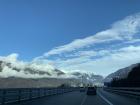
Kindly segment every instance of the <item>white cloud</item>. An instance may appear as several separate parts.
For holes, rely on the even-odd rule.
[[[9,62],[16,62],[19,55],[17,53],[13,53],[7,56],[0,56],[0,60],[6,61]]]
[[[2,64],[1,62],[0,66],[2,69],[0,73],[0,77],[10,77],[12,76],[17,77],[32,78],[39,78],[44,77],[48,77],[50,76],[43,74],[45,75],[40,75],[39,73],[33,74],[25,72],[24,70],[28,68],[29,69],[31,69],[35,71],[37,71],[35,70],[47,72],[51,74],[52,74],[52,78],[53,76],[57,76],[55,70],[54,72],[55,68],[54,66],[50,64],[46,64],[33,61],[29,62],[19,61],[18,58],[18,54],[14,53],[12,54],[11,54],[7,56],[0,56],[0,61],[2,61]],[[18,69],[18,70],[15,70],[14,68]],[[18,71],[19,69],[20,71]]]
[[[128,66],[132,64],[134,64],[140,62],[140,46],[132,46],[131,44],[131,46],[120,48],[121,49],[107,51],[103,50],[97,52],[98,57],[101,54],[103,54],[99,52],[105,52],[103,56],[97,59],[90,59],[90,57],[94,57],[94,55],[91,55],[87,57],[81,56],[83,57],[78,57],[65,60],[60,59],[55,61],[58,65],[60,69],[67,71],[71,71],[69,70],[75,71],[79,70],[78,71],[93,72],[95,73],[104,75],[104,76],[117,70]]]
[[[140,31],[139,28],[140,30],[140,13],[138,13],[127,17],[122,20],[115,22],[110,29],[105,30],[97,33],[94,35],[81,39],[77,39],[68,44],[61,46],[55,48],[44,54],[44,56],[48,57],[49,56],[57,54],[59,54],[72,51],[82,48],[89,46],[91,46],[95,44],[100,43],[112,41],[117,40],[123,40],[128,41],[132,40],[134,35]]]
[[[8,62],[12,62],[12,66],[15,67],[21,68],[21,70],[27,67],[36,70],[51,72],[55,77],[55,72],[52,71],[55,69],[54,65],[59,69],[65,71],[71,71],[92,72],[98,74],[106,75],[121,68],[128,66],[135,63],[140,62],[140,45],[132,45],[135,43],[140,41],[139,37],[136,37],[140,31],[140,13],[127,17],[122,20],[116,22],[112,25],[110,29],[104,30],[93,35],[82,39],[77,39],[68,44],[61,46],[59,46],[53,49],[46,53],[42,56],[34,58],[33,61],[29,62],[25,62],[21,61],[18,60],[18,54],[15,53],[4,57],[0,56],[0,60],[2,60]],[[24,71],[17,72],[7,68],[8,67],[4,67],[4,69],[0,74],[0,76],[12,76],[29,77],[36,78],[43,77],[38,74],[27,74],[26,75]],[[50,55],[61,54],[65,52],[64,58],[59,56],[55,59],[48,59]],[[113,43],[115,42],[116,44]]]
[[[106,75],[121,68],[131,65],[131,64],[140,62],[140,56],[139,58],[140,52],[140,48],[139,44],[135,45],[136,42],[137,44],[140,40],[140,35],[139,37],[140,29],[140,13],[138,13],[127,17],[122,20],[118,21],[111,25],[111,28],[104,30],[99,32],[94,35],[81,39],[77,39],[68,44],[61,46],[59,46],[49,51],[42,56],[38,58],[36,58],[36,61],[40,61],[44,62],[46,61],[55,63],[56,67],[57,67],[62,70],[67,71],[84,71],[93,72],[99,74]],[[57,58],[55,59],[49,59],[49,56],[53,55],[57,55],[58,54]],[[62,54],[62,56],[58,55]]]

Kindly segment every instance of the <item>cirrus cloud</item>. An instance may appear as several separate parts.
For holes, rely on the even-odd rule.
[[[138,13],[128,16],[123,19],[113,23],[110,28],[99,32],[94,35],[89,36],[82,39],[76,39],[68,44],[61,46],[56,47],[51,50],[47,52],[43,55],[34,59],[37,61],[48,62],[52,62],[60,69],[66,71],[80,71],[93,72],[99,74],[106,75],[119,69],[130,65],[134,63],[136,63],[140,62],[140,57],[137,55],[140,55],[140,35],[139,37],[140,29],[140,13]],[[54,55],[55,57],[56,58],[52,59],[51,59]]]
[[[95,44],[101,43],[114,41],[118,40],[129,41],[134,39],[135,34],[139,33],[140,31],[140,13],[135,14],[130,16],[128,16],[122,20],[118,21],[113,24],[112,24],[111,28],[102,31],[97,33],[94,35],[81,39],[76,39],[70,43],[62,46],[59,46],[51,50],[44,54],[44,56],[48,57],[52,55],[59,54],[67,52],[69,52],[82,48],[89,46],[91,46]]]

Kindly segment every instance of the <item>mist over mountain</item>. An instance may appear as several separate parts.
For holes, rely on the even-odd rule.
[[[68,76],[64,73],[64,72],[54,68],[53,66],[49,64],[45,64],[32,61],[30,62],[25,62],[17,60],[18,55],[14,54],[13,54],[11,55],[10,55],[6,57],[0,57],[0,77],[6,78],[7,77],[13,77],[28,78],[42,78],[46,77],[49,78],[62,77],[64,78]]]
[[[13,54],[6,57],[0,57],[0,87],[3,88],[11,87],[15,88],[20,87],[55,87],[59,86],[63,84],[67,84],[73,86],[79,86],[82,84],[98,84],[102,83],[103,77],[99,75],[95,75],[92,73],[71,72],[66,72],[56,69],[53,65],[49,64],[34,62],[35,61],[29,62],[25,62],[17,60],[18,55],[17,54]],[[25,85],[22,85],[23,84]]]

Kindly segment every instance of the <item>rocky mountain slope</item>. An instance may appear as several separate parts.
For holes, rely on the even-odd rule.
[[[109,82],[114,78],[121,78],[119,79],[124,78],[126,78],[131,70],[135,67],[139,65],[140,65],[140,63],[138,63],[136,64],[130,65],[130,66],[116,71],[116,72],[109,74],[104,80],[105,82]]]

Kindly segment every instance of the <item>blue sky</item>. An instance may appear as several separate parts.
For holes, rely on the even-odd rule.
[[[127,50],[133,49],[134,52],[130,52],[128,55],[133,55],[136,50],[139,55],[139,49],[138,49],[140,45],[139,40],[139,25],[136,23],[139,23],[140,1],[138,0],[105,0],[107,1],[99,0],[11,0],[4,0],[0,2],[0,50],[1,48],[0,55],[2,56],[6,56],[10,54],[15,53],[19,54],[19,59],[26,61],[37,61],[53,63],[57,67],[66,71],[73,70],[77,71],[80,70],[90,72],[94,72],[98,74],[102,74],[106,75],[118,69],[140,61],[138,58],[132,60],[128,57],[124,58],[126,61],[120,60],[122,55],[117,55],[118,58],[112,58],[115,59],[114,64],[104,63],[108,61],[100,62],[106,59],[110,59],[109,57],[115,56],[111,54],[118,54],[123,53]],[[105,69],[104,71],[96,65],[97,61]],[[81,65],[84,65],[83,69],[80,69]],[[120,62],[120,64],[116,65],[116,62]],[[133,62],[125,62],[129,60]],[[124,29],[124,32],[120,29]],[[111,36],[107,36],[107,34]],[[110,64],[110,68],[108,67]],[[94,70],[91,69],[94,68]]]

